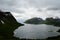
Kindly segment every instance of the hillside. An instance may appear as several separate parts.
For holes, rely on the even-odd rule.
[[[25,21],[25,23],[32,24],[42,24],[43,20],[44,19],[35,17],[30,19],[29,19]]]
[[[22,24],[17,22],[16,20],[10,12],[4,12],[0,11],[0,40],[9,39],[13,38],[14,40],[13,35],[13,31],[20,26],[24,25]]]
[[[34,17],[36,18],[32,18],[25,21],[25,23],[32,24],[45,24],[49,25],[60,26],[60,18],[56,18],[50,17],[51,18],[46,18],[46,20],[44,20],[41,18]]]

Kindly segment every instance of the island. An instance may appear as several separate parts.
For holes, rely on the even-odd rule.
[[[13,37],[13,35],[14,33],[12,32],[20,26],[23,26],[23,24],[17,22],[13,15],[9,12],[6,12],[0,11],[0,40],[17,40],[18,38]]]

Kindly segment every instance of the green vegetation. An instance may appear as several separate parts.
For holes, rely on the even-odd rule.
[[[13,37],[13,33],[14,35],[13,31],[20,26],[24,25],[22,24],[17,22],[15,18],[14,18],[10,12],[4,12],[0,11],[0,40],[20,40],[17,38]]]
[[[54,18],[50,17],[52,18],[46,18],[45,23],[46,24],[57,26],[60,26],[60,19],[58,18]]]
[[[0,40],[60,40],[60,36],[56,37],[53,37],[45,39],[21,39],[14,37],[13,36],[14,32],[13,34],[13,31],[20,26],[23,26],[23,24],[17,22],[15,18],[14,18],[10,12],[4,12],[0,11]],[[33,18],[25,22],[25,23],[38,24],[48,24],[53,25],[60,26],[60,19],[59,18],[55,19],[51,18],[46,18],[48,19],[44,20],[40,18]]]
[[[33,18],[25,21],[25,23],[32,24],[45,24],[57,26],[60,26],[60,19],[59,18],[55,18],[49,17],[51,18],[46,18],[46,20],[41,19],[43,18],[39,18],[35,17],[37,18]]]
[[[34,17],[36,18],[32,18],[26,21],[25,22],[25,23],[32,24],[42,24],[43,23],[43,19],[41,18]]]

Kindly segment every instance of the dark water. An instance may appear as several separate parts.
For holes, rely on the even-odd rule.
[[[54,27],[56,26],[42,24],[38,25],[26,24],[24,25],[26,26],[22,26],[15,30],[14,32],[14,36],[20,38],[33,39],[44,39],[48,37],[56,36],[60,35],[60,33],[56,32],[59,28],[60,30],[60,27]]]

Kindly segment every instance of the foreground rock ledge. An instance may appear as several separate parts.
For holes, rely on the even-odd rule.
[[[13,31],[20,26],[24,25],[22,24],[17,22],[15,18],[14,18],[10,12],[4,12],[0,11],[0,38],[1,40],[5,38],[6,39],[12,38],[13,36]]]

